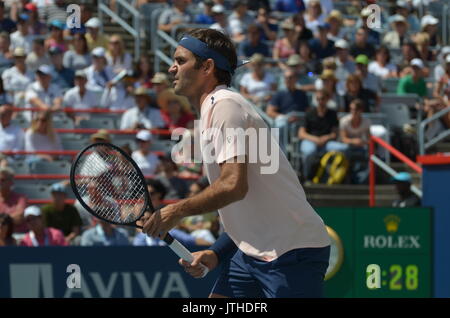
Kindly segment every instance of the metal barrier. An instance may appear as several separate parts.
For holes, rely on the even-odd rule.
[[[435,114],[431,117],[424,120],[424,121],[420,122],[418,136],[419,134],[419,153],[420,155],[424,155],[427,149],[434,145],[443,139],[450,135],[450,129],[448,129],[438,135],[427,142],[425,142],[425,130],[427,125],[433,121],[437,120],[443,116],[450,112],[450,107],[447,107]]]
[[[110,17],[123,28],[132,35],[135,41],[134,46],[134,60],[136,61],[140,58],[141,42],[140,36],[141,22],[141,16],[140,12],[127,2],[124,0],[116,0],[116,4],[119,5],[129,13],[131,14],[132,18],[132,26],[130,25],[115,12],[110,9],[108,4],[109,0],[98,0],[98,9],[99,19],[103,21],[103,16],[104,14]]]

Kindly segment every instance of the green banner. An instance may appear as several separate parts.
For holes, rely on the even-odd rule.
[[[318,212],[326,223],[332,243],[330,262],[326,278],[325,289],[327,297],[432,297],[432,235],[431,209],[423,208],[319,208]]]

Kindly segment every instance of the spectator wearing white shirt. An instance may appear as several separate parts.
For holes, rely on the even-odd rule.
[[[173,6],[163,11],[160,16],[158,22],[158,28],[165,32],[170,32],[176,25],[184,23],[189,23],[193,20],[190,14],[188,13],[187,8],[189,1],[185,0],[173,0]]]
[[[107,61],[105,56],[106,52],[104,48],[100,47],[96,47],[92,52],[92,65],[85,69],[86,74],[88,82],[87,87],[93,90],[98,91],[103,91],[108,85],[114,76],[114,74],[111,67],[107,65]]]
[[[349,49],[349,44],[346,40],[342,39],[335,42],[336,56],[335,62],[337,67],[335,73],[336,77],[341,81],[346,81],[349,74],[353,74],[356,70],[356,65],[354,61],[350,58]]]
[[[44,39],[40,38],[36,38],[33,40],[32,51],[32,52],[27,55],[25,62],[27,66],[27,68],[30,72],[34,72],[42,65],[50,65],[51,61],[49,56],[45,50]]]
[[[108,46],[108,52],[106,53],[106,57],[108,64],[112,69],[114,74],[118,74],[123,70],[132,70],[132,58],[130,54],[125,51],[123,40],[121,36],[117,34],[113,34],[110,38]]]
[[[63,94],[60,88],[55,84],[51,84],[52,78],[52,70],[50,66],[46,65],[42,65],[37,69],[36,74],[36,81],[28,86],[25,94],[26,108],[38,108],[42,110],[50,110],[54,111],[62,109],[62,98]],[[28,111],[24,114],[30,121],[32,116]]]
[[[160,108],[150,106],[152,103],[152,99],[149,93],[145,87],[139,87],[134,91],[135,99],[136,106],[126,111],[122,116],[121,120],[120,129],[144,129],[161,128],[165,126],[165,124],[161,116]]]
[[[386,46],[382,46],[376,50],[375,61],[370,62],[368,69],[369,73],[371,73],[383,79],[390,78],[394,78],[398,77],[396,65],[390,62],[391,57],[390,56],[390,51]]]
[[[212,7],[212,13],[214,18],[216,22],[211,25],[210,28],[213,29],[217,30],[230,37],[232,36],[232,30],[230,26],[229,25],[227,18],[225,14],[225,8],[223,5],[217,4]]]
[[[12,66],[13,64],[13,57],[12,53],[10,49],[10,35],[6,32],[1,32],[0,35],[0,70],[3,70],[8,68]]]
[[[5,151],[16,151],[24,149],[24,133],[21,127],[15,124],[11,123],[11,119],[13,114],[13,110],[11,105],[5,105],[0,105],[0,152]]]
[[[320,3],[322,11],[325,16],[329,15],[334,8],[333,0],[319,0],[318,2]],[[304,3],[307,8],[309,4],[309,3],[315,0],[303,0]]]
[[[25,151],[59,151],[63,150],[60,138],[53,129],[52,118],[52,112],[48,110],[36,113],[37,114],[32,121],[31,127],[25,132]],[[31,156],[27,156],[26,161],[31,164],[37,161],[47,160],[48,161],[53,161],[57,156],[46,154],[38,154]]]
[[[11,51],[19,47],[24,48],[27,54],[31,52],[32,48],[33,41],[35,36],[29,33],[29,16],[26,14],[20,14],[17,25],[18,30],[12,33],[10,37],[11,39]]]
[[[255,22],[255,17],[254,17],[248,13],[248,0],[241,0],[234,3],[233,9],[233,13],[228,17],[228,21],[232,34],[231,36],[234,42],[239,43],[246,39],[246,32],[249,26]]]
[[[63,106],[76,109],[86,109],[93,108],[99,106],[98,93],[89,89],[86,86],[87,82],[86,73],[82,70],[78,70],[75,74],[75,87],[71,88],[64,94],[63,101]],[[88,113],[72,113],[68,116],[74,119],[76,126],[82,119],[89,119],[90,117]]]
[[[246,73],[242,78],[240,82],[240,90],[242,95],[254,103],[258,106],[262,106],[270,100],[272,94],[276,88],[276,80],[274,76],[269,72],[265,70],[264,56],[256,52],[251,58],[251,62],[252,72]]]
[[[14,66],[5,70],[2,75],[4,90],[10,95],[13,100],[14,105],[17,107],[24,107],[25,103],[25,92],[28,86],[33,80],[33,73],[28,71],[25,63],[26,53],[23,48],[16,48],[13,53],[14,61]]]
[[[69,50],[64,53],[63,62],[64,66],[71,69],[75,70],[81,70],[86,68],[90,66],[92,62],[92,58],[89,52],[88,44],[85,35],[81,33],[75,33],[73,41],[73,49]]]
[[[158,158],[155,154],[150,152],[150,149],[153,136],[148,130],[142,130],[137,133],[136,137],[136,141],[138,145],[138,149],[133,152],[131,157],[136,163],[141,170],[144,176],[154,175],[158,166],[160,162]]]
[[[304,15],[306,27],[311,30],[314,34],[318,32],[318,26],[324,23],[325,21],[325,16],[323,13],[323,9],[321,5],[320,0],[310,0],[307,5],[307,9]]]

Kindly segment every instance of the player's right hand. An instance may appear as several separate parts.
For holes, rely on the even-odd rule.
[[[215,252],[211,250],[205,250],[201,251],[192,253],[194,259],[191,264],[188,262],[182,259],[179,260],[179,264],[184,267],[185,271],[195,278],[199,278],[203,277],[203,272],[204,270],[201,265],[206,266],[210,271],[217,267],[218,263],[218,258]]]

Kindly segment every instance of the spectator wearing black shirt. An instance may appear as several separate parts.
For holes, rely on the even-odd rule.
[[[160,163],[158,169],[160,172],[157,178],[158,182],[159,181],[163,184],[167,191],[165,198],[168,199],[182,199],[186,197],[189,191],[189,187],[185,179],[181,179],[178,175],[178,168],[175,162],[169,157],[160,157]]]
[[[248,35],[247,39],[240,43],[238,47],[238,56],[243,57],[249,57],[253,56],[253,54],[257,53],[261,54],[266,57],[270,56],[269,48],[267,44],[263,43],[261,40],[261,31],[257,24],[253,24],[248,27]]]
[[[350,104],[354,99],[358,99],[362,100],[364,104],[364,108],[363,112],[372,112],[376,110],[377,102],[377,95],[373,91],[363,88],[362,83],[360,77],[354,74],[350,74],[346,81],[346,93],[344,96],[344,111],[349,113],[350,109]]]
[[[52,46],[49,50],[49,55],[52,63],[53,69],[53,73],[52,82],[58,86],[63,89],[68,89],[74,87],[74,80],[75,74],[74,70],[63,66],[63,52],[60,48],[56,46]]]
[[[3,1],[1,1],[0,4],[0,32],[4,32],[11,33],[16,30],[16,24],[13,20],[4,17],[4,7],[5,5]]]
[[[259,27],[261,31],[261,40],[264,41],[275,41],[277,37],[278,28],[278,24],[274,23],[271,22],[268,8],[264,6],[263,6],[259,8],[257,12],[256,23]]]
[[[313,173],[312,168],[313,159],[317,154],[321,155],[323,153],[330,151],[346,151],[347,145],[337,141],[339,124],[336,111],[327,108],[327,104],[330,97],[328,92],[324,90],[320,90],[316,92],[316,100],[318,104],[316,108],[313,108],[306,113],[305,122],[304,126],[300,127],[298,134],[299,139],[301,139],[300,150],[303,156],[303,173],[304,177],[310,179]]]
[[[335,46],[334,45],[334,41],[328,39],[328,31],[330,26],[326,23],[318,24],[318,30],[316,34],[316,37],[310,40],[309,43],[312,51],[315,55],[317,59],[323,59],[330,56],[334,56],[336,52]]]
[[[313,34],[311,30],[310,29],[306,27],[305,20],[303,14],[299,13],[301,14],[295,14],[292,18],[293,22],[295,26],[295,30],[298,34],[298,40],[301,41],[308,41],[313,38]]]
[[[375,55],[375,47],[371,44],[368,41],[368,34],[366,29],[364,28],[359,28],[356,33],[355,37],[355,41],[351,47],[350,48],[350,55],[354,57],[354,58],[357,56],[362,54],[367,56],[369,59],[373,59]]]

